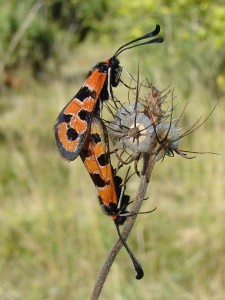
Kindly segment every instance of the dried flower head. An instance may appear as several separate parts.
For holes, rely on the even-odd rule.
[[[149,118],[142,112],[139,111],[141,105],[138,105],[135,110],[135,105],[131,104],[127,104],[120,107],[116,112],[114,121],[110,123],[110,127],[109,132],[113,140],[117,142],[117,147],[122,150],[128,148],[132,151],[136,153],[143,153],[148,151],[148,147],[151,143],[151,138],[154,133],[154,129]]]
[[[148,83],[149,89],[149,91],[147,95],[143,104],[144,109],[144,113],[151,119],[152,123],[157,124],[161,121],[163,113],[162,108],[161,108],[163,100],[165,99],[167,95],[166,95],[163,97],[162,97],[160,92],[151,84],[153,83]]]
[[[162,104],[164,104],[167,94],[161,97],[161,93],[151,84],[149,84],[149,93],[142,99],[140,99],[139,94],[135,104],[125,104],[116,111],[114,120],[110,123],[109,130],[110,135],[117,148],[123,150],[130,149],[134,158],[141,154],[147,153],[155,156],[156,161],[162,159],[165,155],[172,156],[174,151],[182,156],[186,155],[178,149],[180,137],[179,132],[181,129],[177,127],[177,123],[172,119],[173,105],[169,112],[162,110]],[[172,99],[173,101],[173,94]]]

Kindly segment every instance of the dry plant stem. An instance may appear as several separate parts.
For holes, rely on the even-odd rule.
[[[135,215],[131,217],[127,218],[127,219],[123,227],[122,236],[125,241],[127,239],[132,229],[136,219],[138,213],[143,203],[153,168],[155,163],[154,158],[146,154],[143,160],[143,166],[142,173],[139,180],[139,185],[137,195],[134,200],[131,207],[130,211],[135,213]],[[123,245],[119,238],[112,248],[106,259],[104,264],[99,274],[92,293],[91,300],[99,299],[100,294],[107,277],[110,269],[113,263],[116,256],[119,252]]]

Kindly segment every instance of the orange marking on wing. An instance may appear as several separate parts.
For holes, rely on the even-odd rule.
[[[78,92],[74,98],[70,101],[60,114],[58,118],[58,122],[55,126],[55,132],[56,142],[59,149],[61,153],[66,159],[71,160],[75,159],[79,154],[88,133],[88,129],[90,125],[91,117],[88,113],[92,113],[94,110],[108,74],[97,69],[96,68],[87,79],[82,87]],[[67,132],[69,128],[73,128],[77,132],[78,136],[75,141],[68,140]],[[71,116],[70,122],[64,122],[65,118],[60,119],[62,115]],[[82,113],[82,118],[81,120],[79,113]],[[86,117],[82,111],[86,111]]]
[[[66,109],[62,112],[65,114],[76,114],[80,111],[81,107],[81,105],[75,97],[65,108]]]
[[[84,133],[87,129],[87,122],[82,120],[76,115],[72,117],[70,123],[71,128],[77,129],[76,130],[79,134]]]
[[[101,144],[97,144],[95,148],[95,154],[97,157],[101,155],[102,154],[106,153],[106,150],[104,146],[105,146],[102,142]]]
[[[77,148],[78,142],[78,140],[76,140],[72,141],[67,138],[67,125],[66,127],[65,123],[63,123],[59,125],[58,132],[59,139],[60,141],[64,146],[67,150],[68,151],[72,152],[73,151]]]
[[[90,112],[92,112],[95,106],[97,101],[96,96],[95,98],[89,97],[88,97],[82,102],[80,102],[79,99],[75,98],[67,105],[64,111],[65,114],[78,114],[81,109],[84,109]]]
[[[90,153],[86,160],[85,161],[84,163],[86,168],[87,168],[88,172],[92,174],[96,173],[100,173],[98,171],[98,167],[99,167],[97,162],[93,156],[90,156]]]
[[[98,189],[99,196],[100,196],[103,203],[104,204],[107,206],[108,205],[111,203],[113,203],[117,204],[118,202],[117,196],[115,190],[114,183],[109,185],[104,187],[105,188]]]
[[[90,88],[92,90],[96,91],[98,97],[102,89],[106,79],[107,75],[107,73],[102,73],[98,70],[94,70],[90,76],[87,79],[84,84],[84,86],[86,86]]]
[[[86,110],[90,112],[92,112],[97,102],[95,97],[95,99],[91,97],[88,97],[88,99],[87,97],[83,103],[82,108],[84,108]]]
[[[92,122],[90,135],[87,139],[81,152],[81,157],[86,168],[90,175],[94,175],[98,174],[102,181],[106,184],[102,187],[97,185],[98,183],[94,182],[98,190],[99,195],[103,204],[107,206],[111,203],[117,204],[118,202],[115,186],[113,178],[112,167],[110,162],[108,141],[106,133],[104,131],[102,121],[98,120],[97,118],[93,117]],[[106,161],[109,162],[105,165],[101,166],[98,162],[98,157],[103,154],[106,155]],[[91,135],[98,134],[101,139],[97,144],[92,140]]]

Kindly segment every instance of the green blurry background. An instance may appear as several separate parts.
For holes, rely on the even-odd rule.
[[[88,299],[100,268],[117,235],[112,221],[102,213],[97,201],[97,192],[79,158],[74,162],[68,163],[61,159],[55,146],[52,127],[60,111],[82,85],[86,74],[95,63],[110,57],[120,45],[153,29],[158,22],[161,26],[165,43],[142,47],[123,53],[120,58],[121,65],[135,75],[139,60],[142,79],[148,77],[159,90],[170,86],[175,89],[178,117],[186,103],[189,103],[181,123],[187,130],[201,116],[206,117],[217,102],[217,107],[208,121],[196,132],[185,139],[180,146],[183,150],[225,152],[225,5],[224,1],[179,0],[175,1],[129,0],[78,0],[32,1],[2,0],[0,12],[0,237],[0,300],[33,299]],[[188,299],[225,299],[225,190],[224,183],[225,163],[224,156],[210,155],[199,155],[196,159],[186,160],[179,157],[167,158],[161,163],[156,164],[152,177],[147,200],[141,210],[148,210],[157,206],[156,213],[139,217],[128,242],[133,251],[144,267],[145,277],[140,282],[136,281],[132,265],[124,249],[119,254],[111,270],[100,299]],[[134,196],[139,179],[133,178],[128,187],[129,194]],[[116,91],[117,95],[127,95],[121,86]]]

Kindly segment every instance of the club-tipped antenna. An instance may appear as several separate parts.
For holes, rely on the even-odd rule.
[[[143,271],[142,267],[129,248],[127,244],[123,238],[120,232],[119,228],[119,224],[115,224],[116,226],[116,230],[117,228],[118,235],[122,243],[130,257],[132,261],[134,267],[137,273],[136,278],[138,280],[142,279],[144,275],[144,271]]]
[[[155,43],[162,43],[164,39],[160,37],[156,38],[155,39],[146,41],[138,44],[132,45],[130,44],[133,44],[139,41],[146,39],[148,39],[157,35],[160,31],[160,25],[157,24],[154,30],[153,31],[146,34],[125,44],[118,48],[113,57],[116,57],[124,51],[132,48],[144,45]]]

